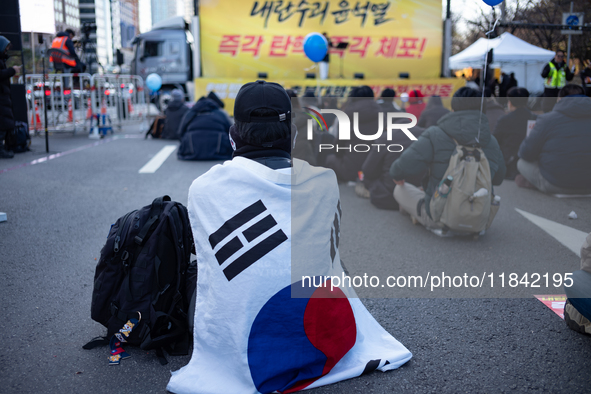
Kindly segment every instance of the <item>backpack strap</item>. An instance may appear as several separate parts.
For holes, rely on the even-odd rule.
[[[135,238],[135,243],[140,246],[142,246],[148,234],[152,229],[153,225],[157,222],[163,210],[163,206],[165,201],[171,201],[170,197],[167,195],[160,197],[156,198],[153,202],[150,209],[150,218],[143,227],[140,232]]]
[[[83,346],[83,349],[89,350],[101,346],[105,346],[109,344],[109,340],[106,336],[104,337],[99,336],[94,338]]]

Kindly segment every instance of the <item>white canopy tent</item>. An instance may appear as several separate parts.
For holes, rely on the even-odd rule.
[[[540,75],[543,68],[554,56],[554,52],[537,47],[522,40],[507,32],[496,38],[492,39],[481,38],[463,51],[449,58],[449,65],[450,69],[461,69],[469,67],[482,70],[487,50],[493,49],[493,63],[488,67],[495,68],[499,68],[507,74],[514,73],[519,85],[526,88],[532,93],[543,91],[543,80]]]

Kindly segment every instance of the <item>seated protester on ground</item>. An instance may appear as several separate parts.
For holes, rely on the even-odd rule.
[[[414,141],[409,139],[402,131],[393,133],[391,141],[388,142],[386,132],[377,140],[372,142],[372,144],[385,144],[379,151],[376,149],[371,150],[362,167],[363,177],[363,183],[365,187],[369,192],[369,198],[371,203],[379,209],[397,210],[399,207],[393,196],[395,185],[389,173],[390,168],[393,162],[399,158],[403,151],[409,147]],[[420,186],[423,177],[425,173],[414,175],[405,181],[416,186]],[[399,144],[405,149],[400,152],[389,152],[386,147],[392,144]],[[417,139],[425,129],[418,127],[408,129]],[[403,123],[406,119],[399,119]],[[394,146],[392,150],[397,149]]]
[[[538,117],[530,111],[528,107],[528,101],[529,93],[527,89],[518,87],[513,87],[507,92],[509,113],[499,119],[493,134],[497,140],[502,151],[507,169],[505,179],[514,179],[517,174],[517,162],[518,158],[517,154],[522,141],[526,138],[528,121],[534,120]]]
[[[185,104],[184,92],[179,89],[174,89],[171,93],[171,99],[165,111],[165,115],[164,126],[161,138],[167,139],[180,140],[180,125],[183,118],[189,109]]]
[[[406,112],[415,115],[416,118],[419,119],[426,106],[423,100],[424,96],[420,90],[413,90],[408,93],[409,95],[409,99],[408,104],[406,108]]]
[[[335,114],[331,113],[323,113],[322,115],[326,123],[327,130],[322,127],[317,127],[316,123],[313,124],[314,135],[313,146],[313,150],[315,157],[315,165],[320,166],[326,166],[326,158],[330,152],[326,150],[320,151],[320,144],[335,144],[336,138],[332,133],[336,134],[336,130],[338,129],[337,118]],[[321,109],[339,109],[338,98],[333,96],[324,96],[321,101]],[[300,98],[301,107],[306,107],[319,111],[321,110],[314,105],[305,105],[303,101],[305,98]]]
[[[333,172],[325,168],[313,167],[304,161],[290,158],[291,138],[291,106],[289,97],[280,85],[263,81],[244,84],[236,96],[234,111],[235,123],[229,130],[236,149],[232,160],[213,167],[194,181],[189,189],[188,208],[198,262],[198,269],[192,357],[188,365],[173,374],[166,389],[174,393],[256,393],[289,392],[316,387],[355,377],[377,369],[383,371],[398,368],[412,357],[411,353],[375,321],[348,285],[331,289],[330,284],[316,288],[305,276],[317,278],[321,275],[342,276],[344,272],[340,263],[338,244],[326,241],[333,234],[338,240],[341,211],[337,181]]]
[[[489,127],[492,133],[496,128],[496,126],[499,119],[506,114],[504,108],[499,104],[494,96],[493,97],[490,88],[485,88],[485,93],[484,91],[485,99],[483,111],[485,112],[489,122]]]
[[[369,141],[364,141],[358,138],[353,131],[354,113],[358,113],[359,123],[359,131],[363,134],[368,135],[375,134],[379,128],[379,112],[385,119],[385,115],[380,107],[373,99],[373,90],[368,86],[361,86],[352,90],[347,101],[341,110],[349,117],[351,124],[351,139],[348,141],[342,141],[334,140],[335,150],[330,151],[326,159],[325,166],[334,170],[340,182],[357,181],[359,172],[369,152],[357,152],[352,149],[348,150],[349,146],[353,147],[358,144],[365,144]],[[336,153],[336,145],[347,148],[347,150],[341,149]]]
[[[396,91],[390,88],[385,88],[382,92],[379,99],[376,100],[376,103],[382,107],[382,111],[386,112],[404,112],[400,107],[394,100],[396,96]]]
[[[417,126],[423,128],[427,128],[437,124],[438,120],[442,117],[450,112],[447,108],[444,107],[440,96],[431,96],[427,104],[418,121]]]
[[[292,106],[293,123],[297,130],[297,134],[295,138],[295,145],[292,150],[292,157],[307,161],[310,165],[315,165],[316,159],[313,147],[313,141],[309,141],[307,137],[307,121],[310,117],[306,115],[299,103],[297,96],[293,90],[287,90],[287,94],[291,98]]]
[[[565,322],[569,328],[581,333],[591,334],[591,240],[591,232],[587,237],[581,249],[581,270],[572,273],[572,286],[564,288],[567,298],[564,313]]]
[[[232,150],[228,133],[231,125],[230,118],[215,101],[210,98],[201,97],[185,115],[182,120],[179,130],[179,135],[181,142],[177,155],[178,159],[183,160],[226,160],[231,158]]]
[[[338,97],[332,96],[325,96],[321,98],[321,109],[339,109]],[[329,128],[330,128],[336,120],[336,115],[331,113],[325,113],[327,114],[322,114]]]
[[[533,186],[543,192],[551,194],[591,194],[591,98],[585,96],[582,87],[574,84],[569,84],[560,90],[557,104],[551,112],[538,116],[534,129],[530,133],[521,144],[518,154],[520,158],[517,167],[521,176],[517,176],[515,180],[518,186]]]
[[[50,62],[57,63],[62,63],[67,72],[76,73],[83,73],[86,69],[86,65],[81,61],[76,53],[72,39],[74,38],[75,34],[72,29],[66,29],[66,31],[58,33],[52,42],[52,49],[56,49],[64,52],[64,56],[60,58],[55,57],[50,57]]]
[[[504,179],[505,171],[505,166],[502,154],[495,138],[490,134],[487,117],[480,112],[481,92],[464,86],[455,93],[451,103],[453,112],[446,115],[440,119],[437,125],[426,129],[416,141],[412,143],[392,165],[390,170],[390,174],[397,186],[394,191],[394,197],[400,206],[400,210],[408,213],[424,226],[433,229],[442,228],[441,224],[432,220],[430,212],[430,200],[445,174],[452,154],[456,148],[454,140],[461,145],[471,145],[478,139],[488,161],[493,185],[500,185]],[[423,178],[422,184],[424,191],[404,181],[426,171],[430,176]]]

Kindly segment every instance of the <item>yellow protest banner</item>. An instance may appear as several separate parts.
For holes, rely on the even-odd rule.
[[[411,78],[438,78],[440,74],[442,37],[442,0],[380,0],[366,1],[328,0],[264,1],[242,0],[201,0],[200,4],[201,50],[204,77],[256,78],[259,72],[266,72],[270,79],[305,79],[306,73],[317,72],[317,67],[304,55],[303,44],[304,37],[311,32],[327,33],[331,40],[329,78],[353,78],[354,73],[363,73],[366,79],[397,78],[400,73],[409,73]],[[339,43],[349,43],[345,51],[336,48]]]
[[[346,80],[342,79],[328,80],[314,80],[308,79],[288,80],[275,80],[269,82],[277,82],[285,88],[294,90],[297,95],[301,96],[308,92],[312,92],[317,96],[329,96],[342,98],[347,97],[352,88],[356,86],[366,85],[372,88],[375,97],[379,97],[382,91],[387,88],[393,88],[399,97],[401,93],[420,90],[426,97],[436,95],[441,96],[445,105],[449,107],[450,100],[456,90],[465,85],[465,79],[442,79],[392,80],[384,79],[362,80]],[[212,91],[224,102],[226,110],[231,114],[233,113],[234,99],[243,84],[254,81],[256,78],[244,79],[220,78],[197,78],[195,82],[195,98],[205,96]]]

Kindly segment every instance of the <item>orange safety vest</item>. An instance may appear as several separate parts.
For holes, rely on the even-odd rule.
[[[68,38],[67,36],[61,36],[59,37],[55,37],[52,42],[52,49],[58,49],[68,54],[70,57],[63,56],[61,59],[53,59],[53,57],[50,57],[50,61],[55,63],[56,62],[61,62],[71,67],[75,67],[76,63],[75,59],[71,57],[71,54],[66,46],[66,42]]]

